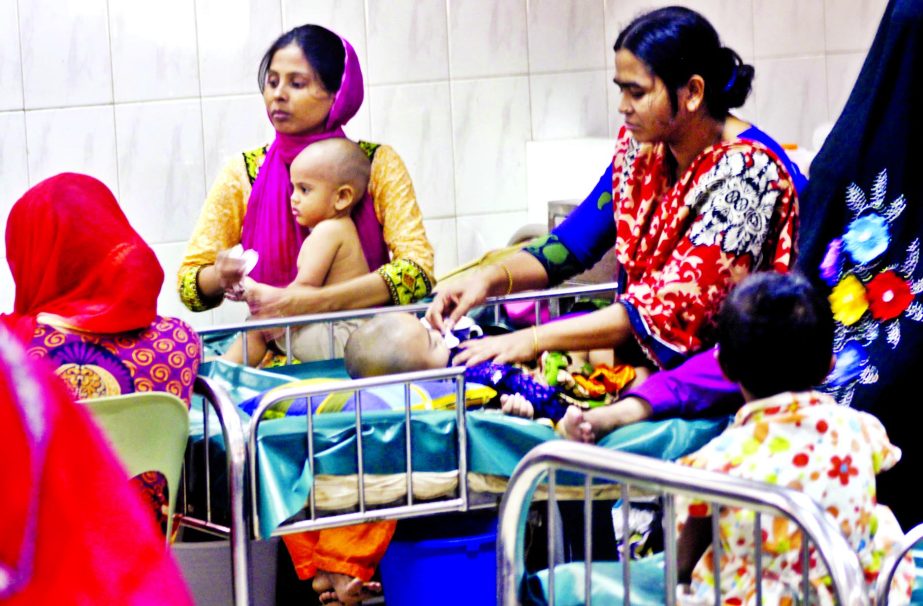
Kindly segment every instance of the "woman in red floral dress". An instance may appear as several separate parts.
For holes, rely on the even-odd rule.
[[[648,366],[671,367],[714,341],[709,333],[714,313],[732,285],[751,272],[765,269],[786,270],[792,266],[797,213],[795,178],[784,165],[778,145],[753,126],[731,115],[729,109],[742,106],[749,93],[754,72],[734,51],[722,46],[713,27],[697,12],[674,6],[642,15],[621,32],[615,44],[615,83],[622,91],[619,110],[625,118],[611,168],[592,195],[565,223],[512,257],[441,290],[426,315],[433,325],[446,330],[464,313],[491,295],[548,287],[584,270],[614,244],[622,287],[615,304],[589,314],[498,337],[468,342],[455,361],[473,364],[490,358],[503,363],[530,360],[544,350],[615,349],[618,360]]]

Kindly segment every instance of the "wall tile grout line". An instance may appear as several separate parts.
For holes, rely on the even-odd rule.
[[[26,156],[26,182],[28,186],[32,186],[32,180],[28,158],[29,158],[29,149],[28,124],[25,113],[25,79],[23,55],[24,50],[21,13],[19,6],[20,0],[16,0],[15,4],[17,28],[19,38],[20,56],[20,65],[19,65],[21,80],[22,118],[24,138],[24,144]]]
[[[112,42],[112,30],[111,11],[109,5],[109,0],[105,1],[107,37],[109,56],[111,103],[102,105],[111,105],[111,110],[113,131],[115,171],[116,187],[116,198],[119,202],[120,206],[123,204],[121,190],[121,169],[118,152],[119,148],[118,143],[119,139],[118,130],[118,124],[116,116],[115,97],[115,76],[113,51]]]
[[[452,48],[450,37],[451,0],[445,0],[445,37],[446,50],[449,102],[450,149],[452,154],[453,184],[452,215],[458,215],[459,185],[457,175],[458,159],[455,132],[455,116],[456,110],[455,95],[456,91],[452,76],[453,72],[452,65]],[[456,244],[458,240],[458,235],[456,230]]]
[[[193,18],[195,41],[196,65],[196,81],[199,95],[198,100],[201,130],[201,151],[203,172],[202,177],[205,192],[209,192],[209,185],[207,175],[207,164],[206,151],[207,143],[205,137],[205,120],[202,90],[202,75],[201,54],[199,42],[198,13],[198,7],[200,0],[193,0]]]

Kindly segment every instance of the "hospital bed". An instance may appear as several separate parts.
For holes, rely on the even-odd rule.
[[[799,491],[733,477],[729,475],[680,466],[673,463],[571,442],[541,444],[525,456],[512,476],[501,505],[498,535],[498,603],[506,606],[523,603],[562,605],[599,603],[676,604],[677,556],[674,518],[675,498],[683,495],[713,503],[712,528],[716,530],[720,506],[739,507],[788,519],[796,524],[808,540],[802,542],[803,570],[808,571],[807,561],[811,544],[828,570],[833,593],[842,606],[868,606],[869,602],[858,557],[818,504]],[[523,562],[525,518],[539,484],[547,486],[549,516],[548,553],[555,553],[557,534],[552,513],[556,505],[556,485],[561,476],[579,474],[587,491],[598,482],[616,482],[623,502],[639,491],[660,496],[663,501],[664,553],[641,560],[632,560],[627,540],[618,562],[594,562],[592,557],[593,523],[589,494],[583,499],[585,552],[582,561],[556,564],[538,573],[526,574]],[[761,519],[758,515],[754,524],[756,575],[760,577]],[[719,570],[720,543],[713,539],[714,569]],[[809,595],[809,583],[805,573],[800,588],[802,598]],[[627,527],[629,508],[622,507],[623,522]],[[761,587],[757,587],[756,604],[762,603]],[[713,603],[722,604],[718,588]],[[916,543],[923,531],[907,540]],[[891,578],[881,579],[885,589]]]
[[[450,405],[441,410],[413,410],[420,385],[441,384],[459,403],[467,399],[462,367],[351,381],[346,379],[341,360],[288,365],[271,371],[249,369],[216,361],[205,364],[195,390],[202,398],[200,421],[192,430],[207,463],[225,456],[226,487],[215,487],[219,474],[208,465],[191,465],[186,474],[199,488],[204,483],[206,507],[186,514],[184,524],[231,539],[235,604],[249,604],[249,540],[383,519],[397,519],[496,507],[519,460],[535,446],[551,440],[559,441],[549,426],[488,411],[468,411],[465,406]],[[623,427],[601,441],[601,447],[672,459],[699,448],[725,427],[726,419],[687,421],[675,419]],[[288,341],[293,327],[305,324],[361,318],[400,311],[422,314],[425,304],[257,321],[202,330],[203,340],[253,329],[282,328]],[[614,291],[614,283],[514,295],[489,300],[487,318],[500,319],[499,304],[518,301],[553,301],[603,295]],[[353,411],[295,416],[273,414],[280,404],[302,399],[309,411],[338,394],[354,399]],[[381,388],[397,392],[397,404],[390,409],[364,410],[363,400],[376,398]],[[584,487],[563,482],[554,489],[556,499],[580,498]],[[615,487],[602,484],[594,488],[593,498],[616,498]],[[255,396],[257,403],[249,416],[236,405]],[[535,305],[536,323],[541,321],[541,305]]]

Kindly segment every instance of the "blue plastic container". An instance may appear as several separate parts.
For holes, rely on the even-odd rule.
[[[496,604],[496,519],[472,528],[464,528],[465,535],[416,540],[396,539],[390,545],[380,565],[385,602],[387,606],[414,606],[427,603],[438,604],[442,606]],[[444,528],[439,534],[445,534]]]

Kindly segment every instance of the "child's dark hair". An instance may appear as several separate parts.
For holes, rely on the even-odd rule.
[[[280,49],[294,43],[300,48],[308,62],[317,74],[328,93],[336,93],[340,88],[345,67],[346,53],[343,43],[338,35],[319,25],[307,24],[295,28],[285,33],[274,42],[264,55],[259,66],[258,76],[260,92],[264,89],[269,68],[275,53]]]
[[[615,51],[626,49],[647,65],[651,72],[663,81],[668,91],[673,111],[677,112],[677,90],[686,84],[693,75],[700,75],[705,82],[705,104],[710,115],[716,119],[723,119],[730,109],[742,106],[750,93],[755,71],[753,67],[744,63],[735,51],[721,45],[718,34],[710,23],[700,14],[688,8],[674,6],[651,11],[636,18],[619,34],[614,46]]]
[[[732,290],[722,306],[718,316],[719,363],[730,380],[740,383],[753,397],[760,398],[788,391],[804,391],[819,385],[829,372],[833,346],[834,324],[829,304],[802,274],[793,273],[761,272],[748,277]]]

